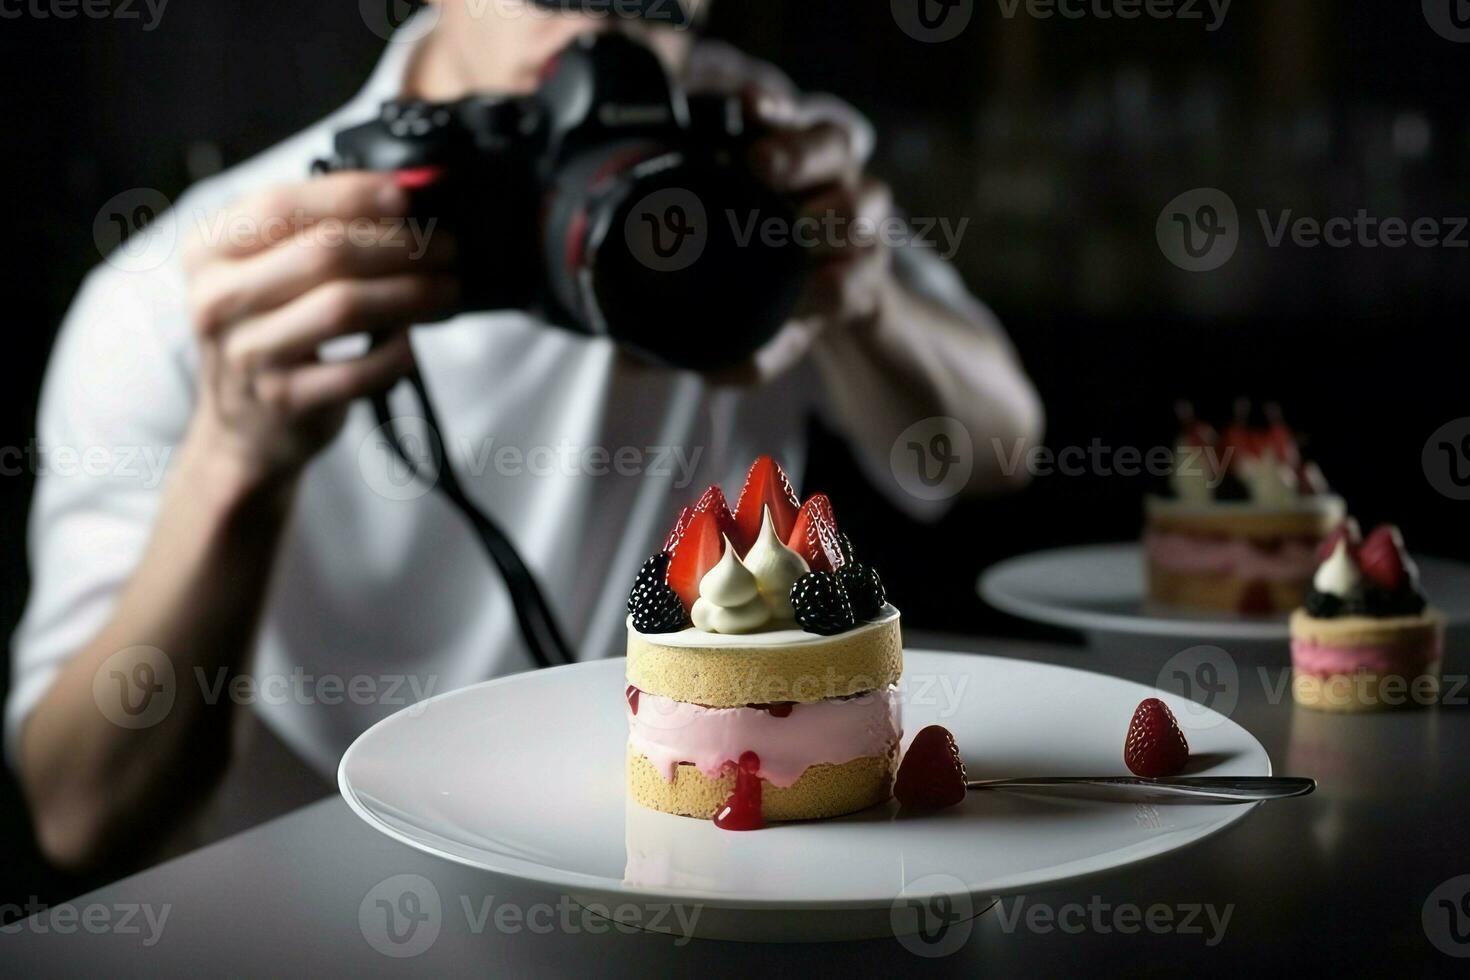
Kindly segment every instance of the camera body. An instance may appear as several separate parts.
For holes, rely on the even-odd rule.
[[[455,102],[389,101],[374,120],[336,133],[333,156],[314,165],[315,172],[358,170],[399,172],[401,184],[414,188],[414,217],[456,234],[466,310],[526,309],[557,327],[612,339],[647,360],[679,368],[714,370],[741,362],[767,342],[790,317],[801,283],[801,256],[788,237],[760,234],[771,218],[791,224],[791,206],[752,176],[743,163],[753,135],[738,97],[686,95],[650,49],[619,33],[580,37],[549,64],[535,93],[518,97],[474,95]]]

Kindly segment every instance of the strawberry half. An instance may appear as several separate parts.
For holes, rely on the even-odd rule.
[[[1299,469],[1302,463],[1301,451],[1295,433],[1286,425],[1280,405],[1269,403],[1265,410],[1270,425],[1261,435],[1265,449],[1273,453],[1281,462],[1295,470]]]
[[[1186,401],[1181,401],[1176,407],[1176,413],[1179,419],[1181,428],[1180,442],[1185,445],[1201,448],[1214,446],[1220,438],[1213,428],[1196,417],[1193,405]]]
[[[941,726],[929,726],[917,734],[903,758],[895,781],[894,796],[903,808],[917,810],[937,810],[958,804],[965,798],[967,791],[967,776],[953,734]]]
[[[730,536],[732,541],[736,541],[738,532],[735,520],[722,491],[718,486],[710,486],[704,493],[694,507],[695,513],[712,513],[715,517],[721,532]]]
[[[806,561],[811,571],[834,571],[844,564],[837,527],[829,499],[825,494],[815,494],[801,508],[786,544]]]
[[[663,550],[671,553],[687,528],[695,512],[694,508],[686,506],[682,509],[674,527],[667,536]]]
[[[717,516],[709,511],[694,513],[673,549],[667,575],[667,582],[683,602],[686,610],[691,610],[699,594],[699,584],[704,575],[719,562],[723,554],[723,536]]]
[[[1182,772],[1189,760],[1188,743],[1171,710],[1160,699],[1150,698],[1140,703],[1133,716],[1124,746],[1124,760],[1129,770],[1140,777],[1155,778],[1171,776]]]
[[[1396,594],[1411,587],[1416,570],[1406,551],[1401,532],[1395,525],[1383,525],[1372,532],[1358,549],[1358,564],[1364,576],[1391,594]]]
[[[1221,442],[1222,457],[1234,461],[1244,458],[1257,458],[1267,449],[1265,434],[1250,424],[1251,406],[1249,399],[1242,398],[1236,401],[1234,421],[1223,430]]]
[[[747,552],[759,535],[763,519],[763,511],[769,507],[775,532],[782,541],[789,540],[798,515],[799,501],[780,465],[768,456],[761,456],[752,465],[738,500],[734,516],[738,536],[731,536],[741,554]]]
[[[1347,542],[1349,555],[1355,557],[1362,544],[1362,535],[1360,527],[1356,519],[1352,517],[1348,517],[1332,531],[1319,547],[1317,553],[1317,560],[1319,564],[1329,559],[1343,541]]]

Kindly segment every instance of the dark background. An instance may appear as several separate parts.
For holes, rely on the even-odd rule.
[[[1050,446],[1153,447],[1173,440],[1172,401],[1187,395],[1218,418],[1242,392],[1283,401],[1333,482],[1366,521],[1397,520],[1418,551],[1470,558],[1463,508],[1432,490],[1419,459],[1431,432],[1467,411],[1464,336],[1470,304],[1467,249],[1267,249],[1253,215],[1258,208],[1325,218],[1368,210],[1379,217],[1470,217],[1469,44],[1454,44],[1430,30],[1418,3],[1374,0],[1237,0],[1217,33],[1197,22],[1004,19],[996,2],[977,0],[969,29],[948,44],[921,44],[903,34],[882,0],[722,1],[714,9],[713,31],[785,66],[803,87],[835,91],[873,116],[881,135],[876,169],[912,215],[972,219],[956,264],[1007,325],[1048,406]],[[137,20],[0,19],[0,91],[6,92],[0,170],[8,201],[0,244],[0,294],[7,321],[8,380],[0,446],[24,446],[32,436],[36,393],[55,328],[84,272],[99,261],[91,229],[100,204],[124,189],[153,186],[173,198],[194,179],[244,159],[315,120],[358,90],[382,47],[354,4],[263,1],[247,5],[174,3],[151,33]],[[908,525],[861,484],[841,444],[819,432],[809,482],[838,493],[845,522],[866,545],[914,627],[972,631],[1035,632],[985,609],[972,589],[978,571],[997,559],[1041,547],[1135,536],[1146,478],[1050,477],[1008,500],[968,505],[933,529]],[[1167,263],[1154,239],[1158,214],[1175,195],[1203,185],[1225,189],[1240,206],[1247,231],[1239,255],[1221,271],[1193,276]],[[0,902],[60,899],[86,885],[48,873],[30,849],[28,827],[12,783],[0,780]],[[8,635],[25,601],[24,528],[30,477],[0,477],[0,635]]]

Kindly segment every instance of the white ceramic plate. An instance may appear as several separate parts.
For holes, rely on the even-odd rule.
[[[901,934],[904,902],[938,899],[979,914],[989,897],[1021,893],[1118,868],[1192,844],[1242,818],[1251,808],[1059,800],[977,793],[952,810],[923,817],[899,816],[894,803],[833,821],[776,825],[757,832],[725,833],[706,821],[655,813],[624,801],[624,660],[609,660],[520,675],[448,693],[396,714],[368,730],[349,749],[338,768],[341,793],[363,819],[389,836],[431,854],[597,902],[696,905],[703,911],[694,934],[754,940],[812,940]],[[1160,695],[1175,708],[1199,762],[1194,772],[1227,775],[1269,775],[1268,755],[1251,735],[1221,715],[1134,683],[1069,669],[994,657],[908,652],[902,687],[906,732],[939,722],[956,733],[972,778],[1029,775],[1126,774],[1120,754],[1130,717],[1141,699]]]
[[[979,581],[980,596],[998,609],[1029,620],[1095,634],[1214,641],[1285,641],[1289,639],[1288,616],[1254,617],[1223,613],[1191,613],[1162,609],[1147,602],[1142,547],[1136,543],[1075,547],[1038,553],[1005,561],[988,570]],[[1442,560],[1419,559],[1422,581],[1434,604],[1445,612],[1452,625],[1470,623],[1470,566]]]

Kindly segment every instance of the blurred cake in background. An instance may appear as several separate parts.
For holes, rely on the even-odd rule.
[[[1432,704],[1437,701],[1446,618],[1430,606],[1419,584],[1417,568],[1407,552],[1398,528],[1385,524],[1363,540],[1355,521],[1346,521],[1323,548],[1324,558],[1302,608],[1291,619],[1294,699],[1305,707],[1338,712],[1363,712]]]
[[[1303,603],[1317,564],[1317,549],[1346,515],[1345,501],[1331,493],[1318,466],[1303,459],[1298,436],[1285,424],[1278,406],[1267,405],[1262,420],[1253,420],[1249,401],[1237,402],[1234,422],[1221,433],[1196,417],[1190,404],[1179,405],[1181,427],[1167,492],[1147,498],[1144,538],[1149,598],[1156,603],[1179,609],[1265,615],[1289,612]]]

